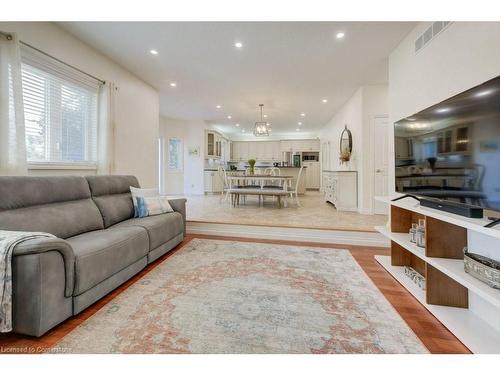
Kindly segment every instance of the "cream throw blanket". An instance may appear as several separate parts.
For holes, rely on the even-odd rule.
[[[10,231],[0,230],[0,332],[8,332],[12,330],[12,256],[14,248],[21,243],[36,238],[43,237],[54,238],[53,234],[38,232],[32,232]]]

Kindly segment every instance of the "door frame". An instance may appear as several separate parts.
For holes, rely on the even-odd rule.
[[[370,186],[369,193],[370,191],[369,208],[370,214],[374,214],[375,183],[374,173],[375,161],[374,155],[375,151],[375,126],[376,120],[381,119],[386,119],[389,127],[389,114],[382,114],[373,116],[370,122],[370,147],[369,178]],[[389,149],[386,150],[389,159]],[[389,171],[387,171],[387,175],[389,176]],[[388,165],[389,168],[389,162]]]

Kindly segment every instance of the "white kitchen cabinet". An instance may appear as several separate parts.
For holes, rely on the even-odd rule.
[[[306,174],[306,189],[319,189],[320,187],[320,163],[317,161],[304,161],[303,164],[304,167],[308,167],[306,169],[307,173]]]
[[[236,141],[232,143],[232,152],[231,161],[246,161],[251,158],[252,158],[258,161],[281,161],[280,145],[280,141]]]
[[[223,183],[218,171],[216,170],[205,170],[204,173],[204,189],[205,193],[221,193],[223,189]]]
[[[261,142],[255,141],[253,142],[245,142],[247,146],[248,152],[247,156],[248,154],[247,160],[252,159],[258,160],[259,159],[258,156]]]
[[[340,211],[357,211],[358,204],[357,203],[357,171],[335,171],[323,170],[323,187],[326,201],[331,203]]]

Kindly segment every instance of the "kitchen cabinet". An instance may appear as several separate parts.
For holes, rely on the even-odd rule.
[[[228,141],[217,132],[210,130],[205,130],[205,158],[210,159],[221,159],[223,151],[222,141]]]
[[[311,189],[311,190],[320,188],[320,163],[317,161],[305,161],[302,163],[304,167],[308,167],[305,169],[306,173],[305,177],[306,183],[306,189]]]
[[[323,170],[323,190],[324,188],[325,201],[332,203],[338,211],[357,211],[357,171],[337,171]]]
[[[320,152],[320,144],[319,140],[313,140],[284,140],[280,141],[280,148],[281,152]]]
[[[204,173],[204,189],[205,193],[221,193],[223,189],[223,184],[222,179],[218,171],[216,170],[205,170]]]
[[[233,147],[233,151],[231,159],[233,161],[246,161],[252,158],[258,161],[281,161],[281,155],[279,149],[280,141],[236,141],[232,143]]]

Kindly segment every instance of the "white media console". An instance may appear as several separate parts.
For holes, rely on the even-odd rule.
[[[474,353],[500,353],[500,290],[492,288],[468,274],[464,272],[463,249],[466,245],[471,252],[482,254],[498,260],[500,256],[500,226],[496,228],[484,228],[489,220],[468,218],[430,208],[421,207],[415,199],[407,198],[394,202],[388,197],[376,198],[390,205],[391,219],[387,226],[375,227],[378,231],[391,240],[391,256],[375,256],[378,262],[430,312],[439,320],[465,345]],[[422,248],[409,241],[408,229],[419,219],[426,219],[426,247]],[[410,266],[426,278],[426,290],[419,289],[404,273],[404,266]]]

